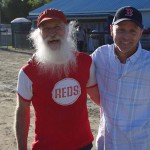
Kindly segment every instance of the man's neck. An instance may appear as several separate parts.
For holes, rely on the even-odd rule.
[[[131,50],[127,52],[122,52],[119,50],[117,49],[119,48],[115,48],[115,53],[118,58],[122,64],[125,64],[127,59],[131,56],[136,52],[138,47],[133,51]]]

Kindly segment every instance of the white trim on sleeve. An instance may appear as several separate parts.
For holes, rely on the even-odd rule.
[[[17,91],[19,95],[23,97],[23,98],[27,100],[31,100],[32,96],[33,96],[32,89],[32,82],[24,72],[22,69],[19,71],[18,77],[17,90]]]

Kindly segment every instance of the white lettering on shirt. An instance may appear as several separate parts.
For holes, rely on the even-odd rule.
[[[81,89],[80,85],[78,81],[72,78],[66,78],[56,83],[52,91],[52,96],[54,101],[59,104],[62,105],[70,105],[72,104],[77,100],[81,93]]]

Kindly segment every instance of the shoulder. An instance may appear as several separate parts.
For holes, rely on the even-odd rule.
[[[91,59],[91,56],[90,58],[89,54],[81,52],[76,51],[75,54],[78,59]]]
[[[141,56],[142,56],[144,60],[149,60],[150,62],[150,51],[145,49],[142,49],[141,52],[142,53]]]
[[[34,70],[36,67],[37,69],[38,63],[35,58],[35,54],[33,54],[33,56],[27,61],[26,65],[25,65],[21,68],[25,71]]]
[[[76,51],[78,52],[75,53],[78,63],[79,61],[79,64],[83,65],[87,64],[91,65],[92,61],[92,59],[89,54],[84,53]]]
[[[145,49],[141,48],[142,53],[148,56],[150,55],[150,50]]]
[[[99,52],[103,53],[107,53],[111,51],[113,49],[114,45],[112,43],[111,45],[107,44],[108,45],[104,45],[97,48],[93,53],[99,53]]]
[[[109,44],[105,45],[99,47],[91,54],[92,58],[93,59],[99,57],[103,57],[108,56],[112,51],[113,53],[114,45],[113,44],[109,45]]]

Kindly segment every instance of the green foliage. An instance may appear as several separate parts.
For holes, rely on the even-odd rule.
[[[0,0],[0,7],[1,9],[7,6],[7,5],[10,0]]]
[[[33,9],[38,7],[44,4],[39,0],[28,0],[29,5],[30,5]]]
[[[53,1],[51,0],[28,0],[29,5],[33,8],[32,9],[38,8],[39,7],[47,3]]]
[[[14,19],[20,17],[25,17],[27,16],[29,11],[30,11],[31,7],[29,5],[26,0],[22,1],[23,0],[9,0],[7,4],[8,5],[5,5],[2,9],[2,22],[9,23]]]
[[[9,23],[14,19],[20,17],[27,17],[29,12],[32,10],[37,8],[53,0],[0,0],[0,6],[1,22],[4,23]]]
[[[51,0],[45,0],[46,3],[53,1]]]

